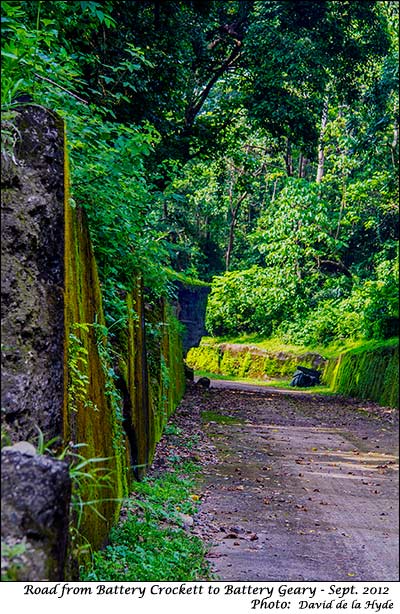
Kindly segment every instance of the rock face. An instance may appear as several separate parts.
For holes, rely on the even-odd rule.
[[[37,436],[36,426],[40,428],[47,440],[60,433],[63,401],[63,349],[64,327],[63,317],[64,251],[63,128],[59,119],[40,107],[26,107],[20,111],[16,121],[20,136],[14,162],[2,165],[2,313],[2,406],[9,435],[12,442]]]
[[[205,314],[208,295],[210,291],[210,287],[204,286],[185,285],[180,282],[177,283],[178,291],[178,305],[177,309],[180,322],[185,325],[185,330],[183,338],[183,348],[185,355],[190,348],[198,346],[202,337],[207,334],[205,327]]]
[[[2,558],[2,575],[11,580],[23,581],[37,579],[52,581],[63,579],[63,571],[66,557],[71,486],[68,465],[64,462],[19,451],[17,446],[2,449],[2,475],[1,479],[2,493],[2,540],[4,544]]]

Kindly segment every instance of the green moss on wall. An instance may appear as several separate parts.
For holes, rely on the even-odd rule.
[[[135,474],[139,479],[145,474],[147,467],[151,464],[156,444],[161,437],[165,424],[183,396],[185,385],[183,362],[182,337],[180,326],[174,315],[171,307],[165,299],[160,299],[150,305],[145,303],[143,286],[140,278],[138,278],[132,291],[127,297],[128,313],[129,313],[127,333],[120,347],[121,359],[121,372],[124,378],[129,397],[130,415],[126,417],[130,422],[128,427],[131,431],[131,439],[134,440],[132,455],[135,466]]]
[[[63,434],[65,442],[71,442],[75,452],[86,459],[106,459],[101,461],[91,461],[86,464],[80,476],[75,470],[75,524],[79,534],[78,547],[87,541],[94,549],[102,546],[114,521],[118,518],[121,499],[127,492],[128,477],[127,444],[122,428],[120,410],[115,400],[118,396],[108,373],[108,366],[105,361],[105,345],[101,290],[86,221],[82,211],[71,208],[69,198],[68,158],[65,150],[65,301],[64,305],[65,333],[65,374]]]
[[[244,344],[214,343],[204,343],[198,347],[189,349],[186,359],[188,366],[196,370],[229,376],[235,376],[246,378],[291,377],[299,364],[313,368],[318,368],[326,361],[318,354],[310,352],[298,355],[287,352],[269,352],[253,346]]]
[[[226,352],[222,352],[222,357],[220,362],[220,366],[219,366],[221,374],[231,376],[237,375],[241,368],[241,364],[243,356],[239,354],[233,354],[229,352],[225,351]]]
[[[346,395],[372,400],[386,406],[399,407],[399,382],[398,363],[399,359],[398,340],[393,339],[386,342],[371,342],[358,348],[345,352],[334,358],[330,359],[325,369],[323,377],[324,382],[328,384],[333,391]]]
[[[186,357],[186,362],[189,367],[196,370],[218,374],[222,374],[220,367],[222,353],[218,346],[204,345],[200,345],[202,346],[190,348]]]
[[[111,368],[103,316],[101,289],[86,220],[83,212],[70,206],[69,191],[68,158],[65,150],[65,335],[64,440],[72,443],[77,453],[89,461],[81,468],[88,476],[75,475],[78,486],[75,499],[77,503],[74,520],[78,532],[77,547],[88,543],[92,549],[99,549],[107,538],[111,526],[118,518],[122,499],[127,493],[129,481],[134,475],[140,479],[152,461],[155,446],[169,417],[181,399],[185,386],[181,328],[165,298],[147,305],[142,281],[139,275],[132,283],[132,291],[127,295],[128,321],[118,340],[119,368],[119,379],[117,383],[110,374]]]
[[[166,272],[170,280],[174,282],[179,282],[188,288],[192,289],[197,287],[201,287],[210,288],[210,284],[208,283],[184,274],[185,273],[175,271],[171,268],[165,267],[164,271]]]
[[[151,409],[149,395],[149,376],[147,360],[144,305],[142,281],[138,279],[132,292],[127,297],[128,310],[129,310],[127,347],[125,349],[125,356],[128,367],[127,372],[127,386],[130,398],[131,416],[131,424],[136,440],[136,470],[141,476],[147,466],[149,457]]]

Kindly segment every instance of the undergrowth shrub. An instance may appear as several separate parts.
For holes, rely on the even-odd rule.
[[[146,477],[142,482],[134,484],[134,497],[127,501],[122,520],[110,533],[110,543],[104,550],[94,553],[91,567],[81,571],[81,580],[86,581],[192,581],[208,578],[209,571],[204,559],[205,552],[203,542],[183,528],[185,517],[196,512],[198,496],[192,494],[195,487],[193,463],[177,463],[173,471],[166,472],[159,477]]]
[[[385,260],[376,265],[374,279],[363,280],[355,276],[351,280],[314,280],[314,287],[307,297],[302,295],[301,283],[297,288],[272,274],[269,270],[256,267],[247,270],[230,272],[214,279],[207,308],[206,327],[215,336],[259,333],[266,337],[275,336],[287,343],[310,346],[327,345],[336,340],[355,339],[387,339],[397,335],[399,310],[398,295],[398,276],[396,262]]]
[[[228,335],[235,335],[246,332],[259,332],[266,336],[271,335],[275,327],[283,318],[284,314],[292,314],[299,306],[301,299],[296,293],[296,288],[292,283],[280,279],[275,272],[255,266],[250,269],[228,272],[213,279],[212,289],[208,300],[206,318],[206,328],[213,335],[219,336]]]

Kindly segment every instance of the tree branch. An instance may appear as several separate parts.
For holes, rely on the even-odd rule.
[[[185,124],[187,128],[192,125],[195,118],[197,116],[205,102],[212,88],[218,80],[234,63],[241,55],[240,48],[240,41],[238,41],[235,47],[223,63],[214,73],[214,74],[193,103],[188,108],[185,115]]]
[[[52,80],[37,73],[34,73],[34,76],[38,79],[48,82],[60,89],[64,91],[81,102],[85,104],[89,104],[88,102],[69,90]]]

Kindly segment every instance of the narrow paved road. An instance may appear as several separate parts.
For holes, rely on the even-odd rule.
[[[236,581],[398,581],[398,509],[397,412],[368,403],[339,398],[237,385],[229,389],[229,382],[214,381],[210,390],[202,392],[202,406],[206,432],[215,446],[219,461],[207,467],[203,487],[203,502],[197,518],[198,532],[213,542],[208,558],[220,580]]]

